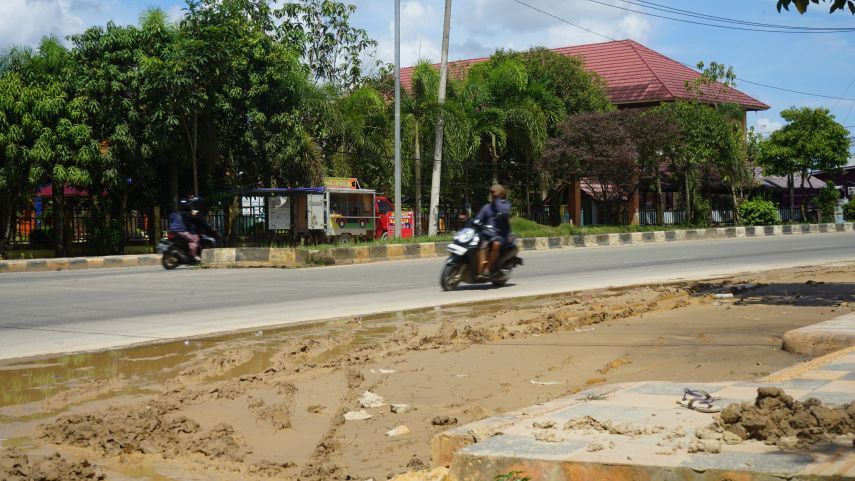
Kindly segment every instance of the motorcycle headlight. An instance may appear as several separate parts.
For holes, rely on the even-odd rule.
[[[465,244],[471,241],[475,235],[475,230],[471,228],[464,228],[455,235],[454,240],[463,244]]]

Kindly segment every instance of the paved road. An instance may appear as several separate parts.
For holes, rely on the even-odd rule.
[[[592,288],[705,277],[774,268],[855,260],[855,233],[836,233],[764,238],[749,238],[523,252],[526,264],[516,272],[509,285],[500,289],[471,285],[451,293],[441,292],[437,282],[443,259],[426,259],[298,270],[268,269],[180,270],[168,272],[158,268],[139,268],[0,274],[0,359],[107,348],[161,339],[174,339],[197,335],[339,317],[471,301],[560,292]]]

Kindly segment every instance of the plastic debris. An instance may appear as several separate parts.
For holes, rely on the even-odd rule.
[[[401,425],[385,433],[386,436],[390,437],[394,437],[409,434],[410,432],[409,428],[404,425]]]
[[[366,420],[372,418],[373,416],[364,410],[358,411],[350,411],[344,414],[344,419],[347,421],[357,421]]]
[[[374,408],[381,407],[385,405],[383,397],[373,393],[369,391],[365,391],[359,399],[358,404],[363,408]]]
[[[560,385],[566,383],[563,381],[539,381],[532,379],[531,378],[530,383],[536,385]]]

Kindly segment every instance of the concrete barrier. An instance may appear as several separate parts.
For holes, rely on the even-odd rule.
[[[155,254],[145,254],[143,255],[133,255],[98,257],[52,258],[44,259],[10,260],[0,261],[0,273],[37,272],[69,270],[77,270],[99,268],[109,268],[151,266],[160,265],[160,256]]]

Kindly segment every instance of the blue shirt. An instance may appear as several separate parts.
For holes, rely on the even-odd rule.
[[[169,219],[169,232],[188,232],[188,229],[180,212],[171,212]]]
[[[475,218],[480,221],[482,225],[490,225],[494,227],[498,235],[506,238],[510,233],[510,225],[509,220],[511,212],[511,205],[505,198],[498,198],[483,206]]]

